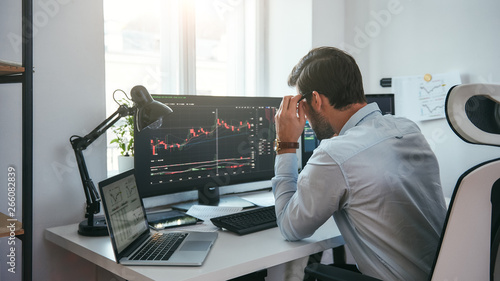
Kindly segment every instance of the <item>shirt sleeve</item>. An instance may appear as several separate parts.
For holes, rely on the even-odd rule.
[[[277,224],[283,236],[290,241],[296,241],[311,236],[321,225],[325,223],[342,204],[345,204],[347,197],[347,187],[343,176],[341,170],[326,153],[316,152],[299,175],[297,159],[296,155],[292,153],[277,155],[275,165],[275,176],[272,180],[272,185],[275,198],[275,205],[277,217]]]

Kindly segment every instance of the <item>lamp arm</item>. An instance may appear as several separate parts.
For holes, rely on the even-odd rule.
[[[120,119],[123,117],[134,114],[135,110],[135,106],[131,108],[126,105],[120,105],[120,107],[111,115],[105,120],[101,123],[93,130],[84,137],[77,137],[73,140],[71,142],[74,149],[84,150],[99,137],[103,134]]]
[[[70,139],[71,144],[75,153],[76,160],[78,167],[86,199],[86,212],[85,216],[88,220],[88,224],[89,226],[93,225],[93,215],[100,212],[100,202],[101,200],[98,192],[94,184],[89,175],[83,154],[83,150],[84,150],[99,137],[103,134],[120,119],[123,117],[134,114],[135,110],[135,106],[131,108],[125,105],[121,105],[116,112],[115,112],[84,137],[75,136]]]

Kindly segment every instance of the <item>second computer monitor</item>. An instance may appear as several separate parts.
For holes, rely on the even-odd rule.
[[[301,138],[302,145],[301,148],[302,167],[304,167],[311,156],[314,150],[319,144],[320,141],[316,138],[316,136],[309,123],[307,121]],[[367,94],[366,97],[368,103],[376,102],[381,110],[382,114],[390,114],[395,115],[394,94]]]

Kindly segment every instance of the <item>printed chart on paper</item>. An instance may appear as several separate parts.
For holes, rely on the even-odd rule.
[[[395,94],[396,106],[400,108],[401,115],[416,121],[421,121],[445,118],[445,102],[446,96],[450,88],[461,83],[459,72],[452,72],[440,74],[394,77],[392,81]]]

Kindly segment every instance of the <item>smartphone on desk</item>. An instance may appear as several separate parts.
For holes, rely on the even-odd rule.
[[[204,221],[189,215],[181,211],[175,210],[169,210],[167,211],[161,211],[157,212],[147,213],[148,222],[151,227],[156,230],[162,230],[167,228],[171,228],[180,226],[193,225],[198,223],[202,223]]]

